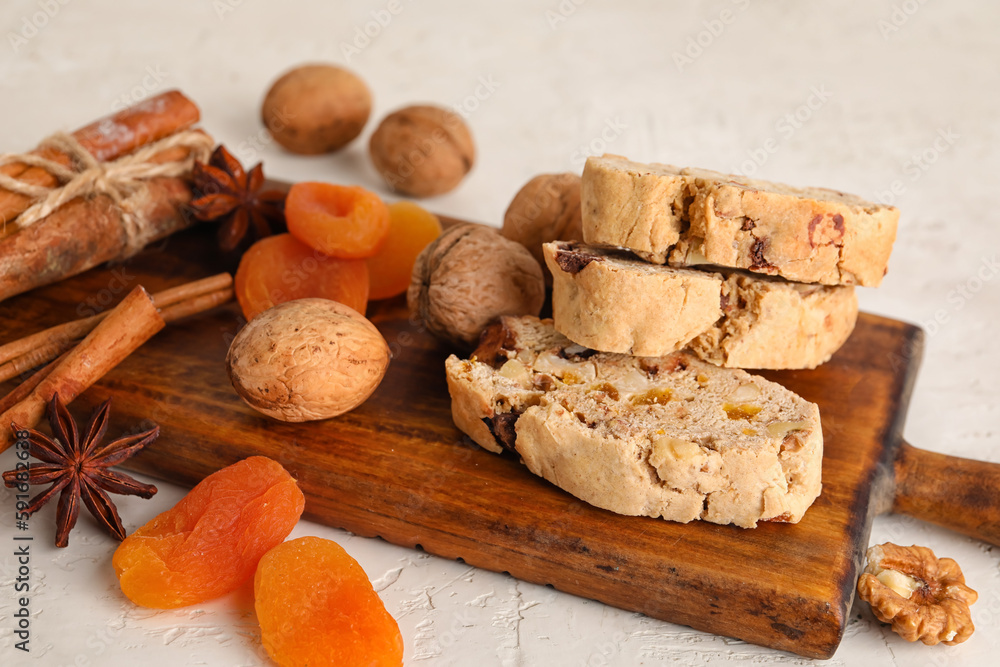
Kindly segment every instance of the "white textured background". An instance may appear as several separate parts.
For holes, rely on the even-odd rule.
[[[428,203],[438,211],[498,225],[509,199],[530,176],[543,171],[580,170],[585,154],[607,150],[639,159],[736,171],[801,185],[823,185],[878,199],[894,189],[903,216],[889,274],[880,290],[860,290],[863,309],[924,324],[930,335],[905,434],[915,446],[1000,462],[1000,357],[996,342],[1000,308],[998,186],[1000,167],[1000,6],[987,0],[886,0],[816,3],[713,0],[695,3],[573,1],[483,3],[401,0],[401,10],[348,62],[374,89],[374,120],[361,139],[337,156],[291,157],[270,144],[257,119],[260,100],[271,81],[288,67],[311,59],[347,63],[343,48],[388,2],[193,0],[151,2],[100,0],[4,0],[0,9],[0,150],[26,150],[54,129],[73,129],[123,104],[177,86],[200,104],[204,125],[247,163],[262,159],[273,177],[338,181],[379,188],[364,147],[375,121],[399,105],[420,101],[463,106],[477,142],[479,163],[458,191]],[[304,522],[292,534],[334,537],[361,561],[401,626],[410,665],[572,665],[806,663],[811,661],[652,620],[499,575]],[[109,562],[114,545],[83,518],[67,550],[50,547],[54,506],[34,517],[31,655],[12,649],[11,618],[15,563],[10,554],[13,497],[3,490],[0,503],[0,665],[264,665],[248,594],[168,613],[138,609],[121,597]],[[857,605],[842,645],[830,665],[978,665],[993,663],[1000,648],[1000,581],[997,549],[912,520],[881,517],[874,526],[873,540],[923,544],[958,560],[981,599],[972,612],[979,631],[959,647],[908,646]],[[123,500],[119,505],[130,531],[177,501],[184,491],[164,483],[153,501]],[[12,468],[11,451],[0,462]],[[677,62],[689,47],[690,62]]]

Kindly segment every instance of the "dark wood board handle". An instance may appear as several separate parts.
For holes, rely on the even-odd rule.
[[[903,441],[895,462],[896,491],[893,503],[893,512],[905,514],[947,528],[992,544],[1000,546],[1000,464],[949,456],[916,448]]]

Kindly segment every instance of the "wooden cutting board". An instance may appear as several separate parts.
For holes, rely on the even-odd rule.
[[[863,314],[852,337],[831,362],[814,371],[769,372],[765,375],[820,405],[824,429],[823,493],[798,525],[764,524],[753,530],[695,522],[685,525],[655,519],[620,516],[589,506],[531,474],[516,461],[480,450],[453,426],[443,368],[448,349],[410,322],[402,298],[371,305],[369,312],[395,354],[387,375],[373,397],[357,410],[324,423],[288,424],[270,420],[249,409],[232,390],[223,365],[228,345],[243,322],[236,304],[169,326],[75,402],[71,410],[81,418],[104,399],[114,397],[111,435],[151,419],[163,427],[159,441],[129,462],[131,469],[189,486],[216,470],[252,454],[278,459],[296,478],[307,497],[306,515],[316,521],[468,563],[653,617],[811,657],[826,658],[834,654],[845,628],[873,516],[891,507],[894,465],[907,404],[920,357],[922,331],[900,322]],[[124,265],[100,269],[0,304],[0,343],[107,306],[139,283],[153,291],[229,269],[216,249],[211,229],[202,227],[175,236]]]

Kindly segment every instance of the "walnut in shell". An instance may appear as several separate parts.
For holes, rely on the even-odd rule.
[[[522,244],[528,249],[543,268],[547,284],[551,284],[551,275],[546,267],[542,249],[542,244],[553,241],[582,241],[582,220],[580,200],[581,186],[581,176],[573,173],[541,174],[533,178],[519,190],[506,210],[501,233],[507,238]]]
[[[254,317],[234,339],[227,355],[229,377],[238,394],[255,410],[281,421],[297,422],[325,419],[339,415],[357,407],[373,393],[385,374],[390,356],[388,345],[373,324],[358,312],[338,302],[319,298],[305,298],[279,304]]]
[[[890,543],[870,547],[867,553],[867,565],[858,582],[858,591],[861,598],[869,603],[875,616],[884,623],[890,623],[894,632],[911,642],[919,640],[928,645],[943,643],[952,645],[964,642],[974,631],[969,605],[977,600],[978,594],[966,585],[961,569],[952,558],[937,558],[931,549],[918,546],[903,547]]]
[[[370,155],[375,167],[391,189],[415,197],[426,197],[444,193],[456,187],[473,166],[475,151],[471,133],[462,118],[457,114],[444,108],[427,105],[416,105],[399,109],[385,118],[372,135],[369,143]]]
[[[415,262],[407,299],[411,314],[423,322],[429,331],[440,338],[465,348],[474,346],[484,328],[493,320],[503,315],[538,315],[544,302],[545,288],[540,265],[522,245],[504,238],[496,230],[479,225],[467,224],[452,227],[424,249]]]
[[[290,152],[301,154],[317,154],[338,150],[358,136],[369,118],[372,104],[371,94],[365,83],[350,71],[333,65],[311,64],[292,69],[279,78],[271,87],[265,97],[261,112],[262,120],[275,140]]]

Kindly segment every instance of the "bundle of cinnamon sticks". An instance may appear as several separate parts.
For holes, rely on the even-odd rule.
[[[3,179],[9,188],[0,187],[0,300],[75,275],[107,261],[121,260],[143,246],[172,234],[194,222],[182,209],[192,198],[187,172],[176,176],[156,176],[143,181],[141,196],[134,198],[134,210],[124,211],[115,197],[101,191],[74,198],[29,225],[22,224],[24,214],[42,197],[11,191],[12,181]],[[189,133],[201,115],[196,105],[178,91],[169,91],[75,131],[67,139],[98,162],[111,164],[164,141],[169,146],[152,154],[147,161],[151,166],[180,162],[187,171],[195,156],[204,161],[211,149],[211,138],[197,130],[183,142],[168,142],[180,133]],[[43,192],[61,186],[57,175],[40,166],[13,161],[9,157],[0,168],[0,174],[21,184],[20,189]],[[53,146],[44,145],[19,160],[47,160],[57,166],[76,168],[73,156]]]
[[[0,300],[66,278],[106,262],[125,259],[147,245],[188,226],[194,219],[183,210],[192,197],[190,175],[195,161],[207,161],[214,142],[207,134],[192,128],[201,116],[197,107],[179,91],[169,91],[68,134],[55,133],[30,153],[0,156]],[[56,392],[67,404],[92,385],[170,321],[205,311],[233,299],[232,276],[221,274],[151,294],[138,286],[110,311],[47,329],[0,346],[0,384],[38,368],[0,401],[0,452],[11,444],[14,426],[33,429],[42,418],[48,401]]]

